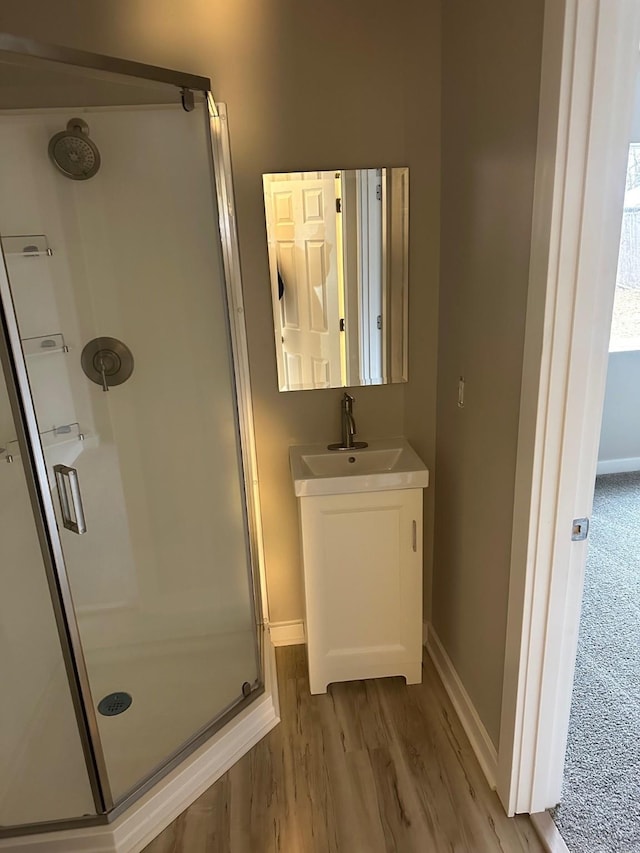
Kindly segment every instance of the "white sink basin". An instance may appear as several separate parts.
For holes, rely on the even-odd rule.
[[[422,488],[428,486],[429,473],[423,462],[404,438],[369,441],[368,448],[357,450],[329,451],[326,445],[291,446],[289,451],[290,465],[296,497],[316,495],[337,494],[395,489]]]

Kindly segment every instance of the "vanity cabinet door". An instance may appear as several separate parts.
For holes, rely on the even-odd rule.
[[[306,627],[311,693],[324,693],[330,682],[404,674],[409,684],[421,681],[422,638],[422,489],[377,492],[300,498],[306,611]]]

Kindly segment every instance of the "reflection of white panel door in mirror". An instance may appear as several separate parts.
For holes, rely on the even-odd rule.
[[[275,329],[282,342],[282,353],[279,357],[279,378],[285,377],[285,388],[291,389],[335,387],[341,385],[340,324],[338,289],[338,253],[336,227],[336,199],[334,177],[319,177],[314,173],[308,176],[288,176],[281,180],[265,179],[265,193],[271,280],[281,280],[278,292],[273,288],[274,317],[279,328]]]

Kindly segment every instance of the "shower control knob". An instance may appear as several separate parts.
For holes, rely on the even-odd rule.
[[[122,342],[117,339],[109,337],[98,337],[88,342],[83,349],[81,356],[81,366],[86,376],[95,383],[100,385],[104,391],[108,391],[110,387],[120,385],[129,379],[133,372],[134,366],[134,358],[129,348]]]

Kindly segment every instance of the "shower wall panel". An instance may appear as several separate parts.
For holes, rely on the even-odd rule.
[[[85,434],[83,457],[92,459],[89,475],[83,479],[83,491],[123,489],[123,500],[104,502],[103,546],[92,549],[92,561],[101,554],[107,562],[75,578],[75,597],[78,614],[129,606],[140,600],[133,567],[134,554],[147,605],[151,598],[161,610],[178,594],[194,616],[204,605],[210,630],[210,604],[198,601],[198,590],[210,583],[213,559],[221,566],[217,626],[220,631],[236,629],[238,616],[246,621],[246,588],[241,565],[235,573],[225,569],[239,560],[235,540],[243,535],[238,508],[242,502],[235,473],[236,441],[228,414],[232,405],[223,305],[213,277],[220,271],[219,251],[211,225],[211,188],[201,171],[208,158],[203,122],[186,120],[182,109],[82,110],[103,153],[102,172],[92,181],[74,183],[57,174],[46,154],[48,140],[73,113],[68,110],[0,118],[0,146],[8,166],[2,180],[8,191],[0,196],[0,234],[47,234],[53,257],[8,259],[14,299],[23,337],[65,329],[71,358],[34,357],[29,365],[36,406],[46,412],[52,427],[76,419]],[[135,336],[136,381],[111,392],[107,419],[103,412],[100,388],[87,382],[79,367],[79,351],[95,332],[128,340]],[[197,509],[210,501],[212,488],[220,492],[217,511],[202,518]],[[72,450],[52,452],[52,461],[73,464]],[[124,485],[105,481],[120,460]],[[187,500],[195,509],[191,516],[181,518],[175,507]],[[183,628],[197,632],[197,622],[190,620]],[[2,426],[0,445],[12,431]],[[175,217],[176,205],[189,216]],[[133,537],[130,548],[117,547]],[[82,551],[82,538],[72,544]],[[119,515],[119,531],[112,527]]]
[[[15,310],[23,340],[62,332],[70,353],[44,351],[27,357],[30,384],[43,435],[43,443],[53,491],[55,487],[51,471],[54,464],[74,465],[80,456],[87,469],[87,488],[103,494],[107,489],[123,494],[109,422],[92,404],[88,384],[80,366],[79,356],[86,333],[81,323],[88,296],[80,286],[77,301],[74,283],[86,281],[82,252],[76,248],[75,209],[60,191],[65,189],[61,176],[55,173],[47,155],[48,139],[60,123],[60,115],[54,114],[8,115],[0,117],[0,140],[2,185],[8,190],[0,195],[0,234],[4,238],[14,235],[24,235],[24,244],[34,243],[30,236],[45,235],[54,254],[32,257],[5,252]],[[77,572],[73,598],[79,613],[113,608],[132,601],[136,593],[133,560],[122,500],[109,502],[102,516],[94,520],[93,533],[98,542],[90,554],[91,572]],[[79,538],[69,544],[80,551],[80,559],[88,557],[86,544]],[[0,446],[15,437],[10,429],[0,434]],[[76,423],[65,441],[65,432],[57,436],[52,432]],[[75,437],[85,435],[82,443]]]
[[[238,477],[234,411],[218,240],[213,214],[206,130],[202,115],[186,115],[179,106],[169,108],[84,113],[102,153],[103,167],[97,178],[79,186],[68,181],[64,188],[76,212],[77,244],[82,247],[84,274],[80,285],[90,292],[91,329],[122,339],[132,349],[136,363],[133,379],[109,394],[108,407],[115,443],[118,449],[140,585],[139,601],[146,623],[135,627],[146,638],[168,637],[168,620],[179,637],[248,628],[246,554],[238,544],[244,542],[243,498]],[[102,401],[103,393],[95,384],[88,389],[97,408]]]

